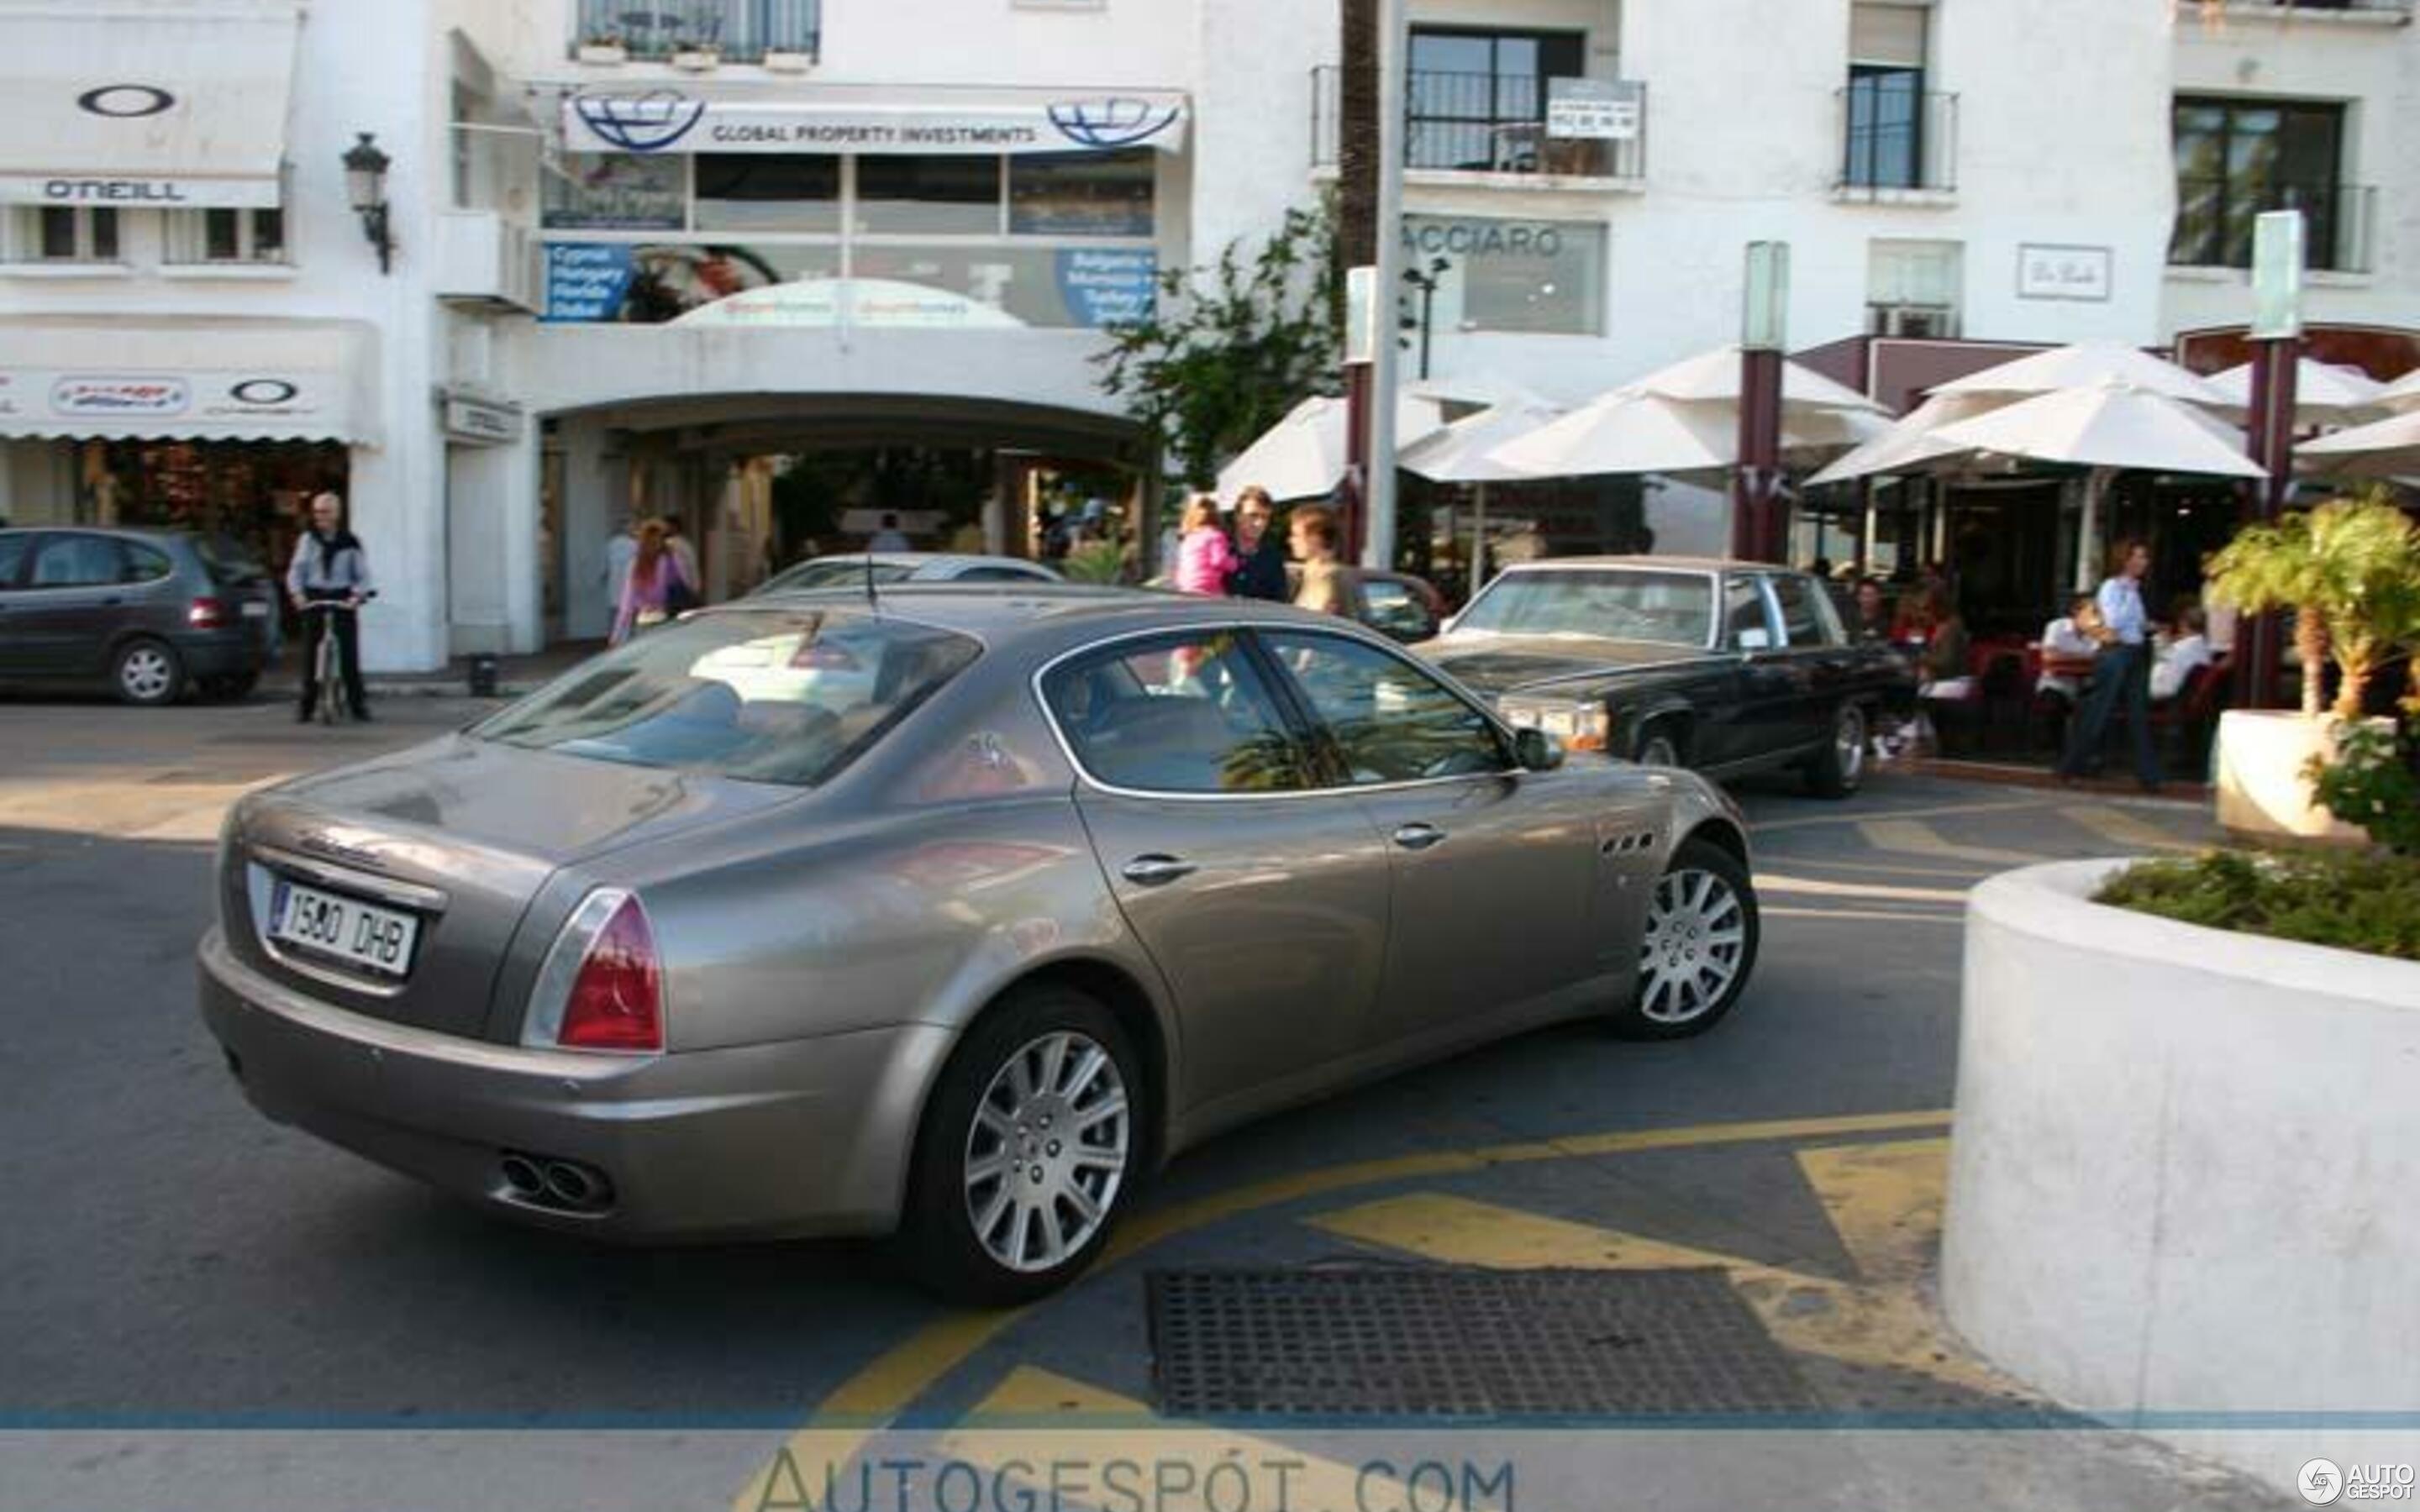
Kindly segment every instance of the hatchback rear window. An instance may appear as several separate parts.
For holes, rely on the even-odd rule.
[[[240,582],[267,577],[267,570],[245,545],[232,537],[223,534],[206,534],[194,537],[195,548],[215,578],[222,581]]]
[[[582,666],[471,731],[474,738],[622,764],[809,787],[830,779],[981,654],[979,642],[953,632],[858,612],[725,610],[663,625]]]

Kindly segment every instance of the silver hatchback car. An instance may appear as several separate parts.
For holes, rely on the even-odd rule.
[[[776,595],[691,616],[602,656],[463,733],[246,796],[220,843],[219,923],[199,948],[202,1012],[258,1108],[506,1216],[603,1237],[646,1241],[906,1231],[913,1267],[948,1296],[997,1304],[1037,1296],[1078,1274],[1159,1162],[1239,1120],[1551,1020],[1597,1014],[1639,1036],[1690,1035],[1721,1019],[1747,984],[1759,939],[1743,820],[1719,792],[1692,775],[1563,753],[1545,733],[1511,731],[1466,691],[1371,631],[1282,607],[1048,586]]]

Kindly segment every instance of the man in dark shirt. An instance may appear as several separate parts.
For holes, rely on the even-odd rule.
[[[1275,538],[1269,529],[1274,512],[1270,496],[1257,485],[1247,487],[1239,494],[1234,516],[1234,549],[1240,563],[1228,580],[1233,596],[1280,602],[1290,601],[1293,596],[1286,575],[1287,552],[1284,544]]]

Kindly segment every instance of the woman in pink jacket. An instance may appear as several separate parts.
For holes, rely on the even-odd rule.
[[[623,582],[610,642],[617,645],[628,640],[634,630],[647,628],[671,617],[675,586],[694,593],[684,573],[679,556],[668,547],[667,532],[660,521],[649,520],[639,529],[637,550]]]
[[[1217,501],[1210,493],[1196,493],[1189,499],[1181,519],[1181,532],[1173,576],[1174,586],[1181,592],[1210,596],[1226,596],[1230,578],[1240,563],[1224,530],[1219,526]]]

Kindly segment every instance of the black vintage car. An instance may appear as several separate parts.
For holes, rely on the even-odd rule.
[[[1875,717],[1914,708],[1916,671],[1890,646],[1853,641],[1822,582],[1808,574],[1759,563],[1681,558],[1561,558],[1513,566],[1492,580],[1422,653],[1469,687],[1492,698],[1512,723],[1544,728],[1575,748],[1605,750],[1650,764],[1685,765],[1718,777],[1779,766],[1798,768],[1816,794],[1844,797],[1858,786]]]

